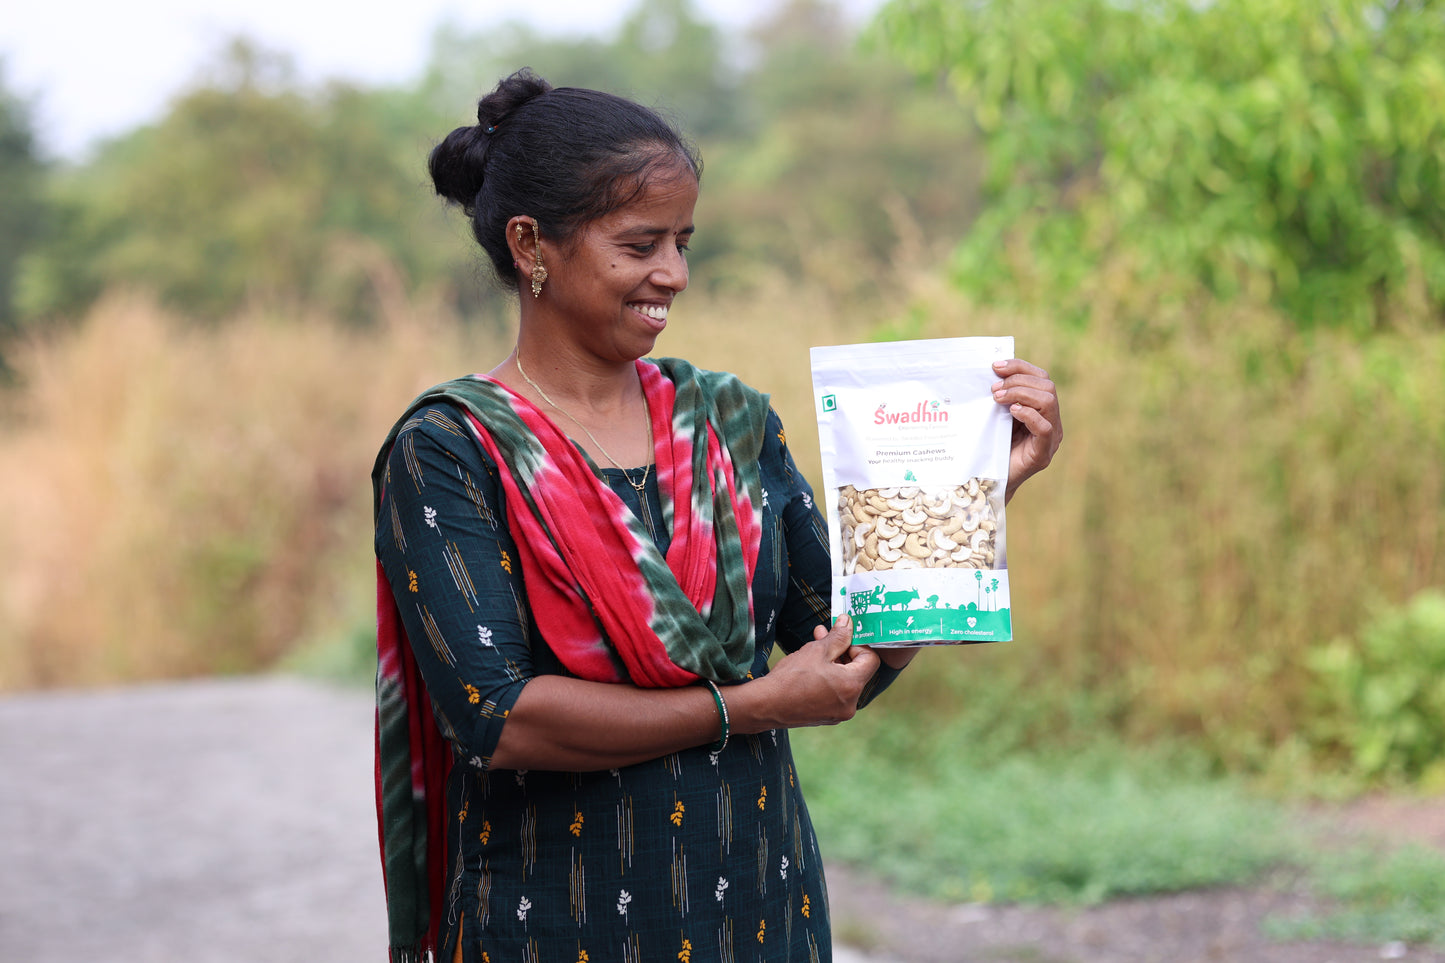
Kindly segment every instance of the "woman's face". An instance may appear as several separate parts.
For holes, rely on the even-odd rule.
[[[693,217],[700,186],[691,170],[679,164],[653,168],[640,192],[628,204],[583,226],[575,237],[561,244],[555,256],[551,244],[544,248],[550,275],[541,300],[586,351],[609,361],[630,361],[648,354],[664,328],[674,297],[688,286],[688,272],[685,253],[693,232]]]

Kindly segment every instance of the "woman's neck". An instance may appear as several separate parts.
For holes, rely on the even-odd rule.
[[[521,344],[490,374],[524,394],[540,396],[540,400],[571,415],[601,420],[628,414],[642,399],[640,380],[632,363],[608,364],[580,362],[554,351],[530,350]]]

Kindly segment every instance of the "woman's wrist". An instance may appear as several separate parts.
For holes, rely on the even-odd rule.
[[[719,719],[720,734],[718,739],[707,747],[711,753],[719,753],[726,747],[730,733],[730,721],[728,707],[720,689],[717,684],[704,678],[703,682],[710,692],[714,700]]]
[[[768,677],[764,677],[737,684],[720,686],[719,690],[725,700],[729,717],[730,735],[734,737],[760,733],[780,726],[781,722],[773,718],[766,710],[767,703]]]

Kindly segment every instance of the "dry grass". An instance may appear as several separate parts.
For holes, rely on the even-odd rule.
[[[321,320],[283,323],[260,312],[217,329],[183,326],[140,296],[116,296],[100,304],[77,332],[53,343],[32,345],[18,358],[25,391],[12,401],[0,450],[0,495],[11,510],[0,544],[15,573],[0,590],[0,684],[7,688],[71,685],[254,669],[271,664],[299,639],[370,604],[367,587],[368,473],[375,446],[405,400],[443,375],[467,370],[468,358],[479,356],[458,332],[397,311],[383,329],[358,333]]]

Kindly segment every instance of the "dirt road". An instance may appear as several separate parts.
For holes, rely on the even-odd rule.
[[[370,698],[363,694],[284,677],[0,697],[0,961],[40,960],[49,963],[315,963],[319,961],[385,961],[384,912],[374,827]],[[1080,912],[928,904],[903,898],[840,867],[828,869],[836,930],[842,944],[834,962],[919,963],[1014,961],[1033,963],[1105,963],[1219,961],[1248,963],[1364,963],[1400,948],[1272,944],[1259,935],[1261,916],[1289,908],[1292,897],[1260,888],[1125,902]],[[1405,949],[1412,963],[1445,963],[1445,954]]]
[[[386,939],[371,793],[371,708],[365,696],[279,679],[214,681],[107,691],[30,695],[0,699],[0,851],[5,854],[0,884],[0,960],[234,963],[256,961],[384,960]]]

